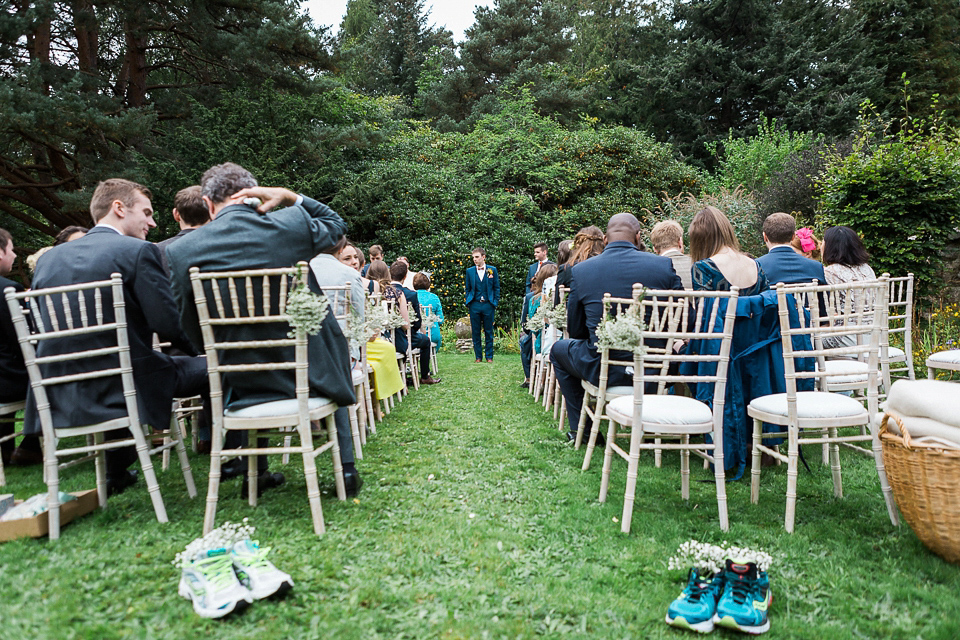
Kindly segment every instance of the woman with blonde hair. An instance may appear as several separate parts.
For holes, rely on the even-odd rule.
[[[707,206],[695,216],[688,229],[691,257],[694,262],[692,271],[693,290],[726,291],[735,286],[740,289],[740,295],[755,295],[769,289],[768,282],[761,266],[756,260],[742,253],[732,225],[724,214],[715,207]]]
[[[569,267],[602,253],[604,246],[604,234],[597,226],[589,226],[581,229],[577,233],[571,246],[571,253],[569,258],[566,263]]]

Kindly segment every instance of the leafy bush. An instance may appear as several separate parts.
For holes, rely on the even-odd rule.
[[[810,148],[815,139],[811,133],[802,133],[788,131],[774,120],[761,117],[759,122],[757,135],[746,138],[735,138],[732,129],[726,141],[714,145],[712,153],[719,160],[715,176],[718,186],[733,189],[740,187],[752,192],[760,191],[770,184],[774,175],[783,170],[788,159],[794,154]]]
[[[941,252],[960,219],[960,140],[955,130],[941,126],[936,116],[918,121],[904,119],[896,133],[889,133],[889,126],[873,113],[868,105],[861,117],[861,125],[851,155],[831,157],[826,171],[817,183],[820,192],[820,221],[825,225],[848,225],[859,233],[872,256],[872,265],[877,274],[885,271],[895,275],[915,274],[918,294],[932,293],[942,260]]]
[[[814,225],[817,206],[817,193],[814,180],[825,171],[829,157],[844,157],[852,151],[852,140],[829,143],[822,138],[813,141],[810,147],[794,151],[784,160],[783,167],[772,175],[768,183],[757,195],[759,216],[762,221],[773,212],[790,212],[798,217],[798,226]]]

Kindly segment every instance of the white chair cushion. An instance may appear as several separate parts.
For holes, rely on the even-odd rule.
[[[800,419],[824,419],[831,418],[852,417],[866,413],[863,405],[858,401],[850,397],[835,393],[821,392],[797,392],[797,414]],[[788,402],[786,393],[779,393],[760,397],[751,401],[749,407],[764,413],[783,416],[788,416]]]
[[[829,360],[825,361],[825,370],[828,375],[826,380],[828,384],[842,384],[866,382],[868,378],[869,367],[866,363],[854,360],[841,359],[839,360]]]
[[[265,418],[288,415],[295,415],[298,410],[298,403],[295,398],[258,404],[238,410],[225,410],[224,415],[231,418]],[[331,399],[310,397],[308,401],[308,407],[310,411],[319,409],[331,403]]]
[[[927,358],[927,362],[954,364],[960,364],[960,349],[953,349],[932,354]]]
[[[896,361],[905,359],[905,352],[901,349],[895,347],[889,346],[888,349],[888,359]]]
[[[618,386],[608,387],[606,391],[608,397],[615,396],[632,396],[633,392],[633,385],[624,385]]]
[[[352,374],[352,383],[355,387],[360,385],[364,382],[366,378],[366,374],[362,370],[358,369],[353,369]]]
[[[712,422],[713,418],[710,408],[701,402],[689,397],[674,395],[653,395],[645,394],[643,398],[643,419],[644,423],[668,425],[698,425]],[[606,414],[620,424],[632,424],[634,399],[632,395],[616,398],[607,405]]]

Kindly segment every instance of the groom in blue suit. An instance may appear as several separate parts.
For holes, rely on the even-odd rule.
[[[476,362],[480,362],[484,352],[487,362],[492,362],[494,353],[493,338],[493,316],[500,297],[500,285],[498,272],[496,267],[485,265],[485,249],[477,247],[471,252],[475,267],[467,269],[465,274],[466,304],[469,311]],[[485,336],[485,350],[481,349],[481,325]]]

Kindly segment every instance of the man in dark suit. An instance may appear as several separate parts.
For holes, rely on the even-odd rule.
[[[161,429],[169,424],[173,398],[200,395],[208,390],[205,359],[199,357],[181,330],[168,278],[162,267],[159,248],[145,240],[149,230],[155,227],[150,191],[142,185],[122,179],[109,179],[98,184],[90,203],[90,211],[96,226],[80,239],[54,247],[38,260],[32,287],[38,289],[110,279],[112,272],[122,275],[131,356],[141,422]],[[48,389],[54,426],[73,427],[101,422],[126,415],[126,407],[121,386],[115,378],[101,378],[54,386]],[[107,493],[118,493],[134,482],[137,477],[126,468],[138,458],[133,446],[107,452]],[[153,350],[153,333],[188,355],[172,356]],[[39,433],[40,429],[35,403],[28,402],[24,432]],[[56,355],[59,343],[44,341],[38,348],[38,356]],[[63,373],[75,373],[69,361],[60,365]],[[112,317],[112,306],[104,302],[104,317]],[[99,338],[88,338],[90,349]],[[115,437],[124,437],[124,431],[118,431]]]
[[[201,187],[197,184],[180,190],[174,197],[174,207],[172,213],[173,217],[178,223],[180,227],[179,233],[156,244],[160,248],[163,267],[168,276],[170,272],[166,257],[166,251],[167,247],[210,221],[210,214],[202,197]]]
[[[337,243],[346,233],[347,225],[336,213],[325,205],[284,188],[258,187],[255,178],[244,168],[231,162],[211,167],[202,177],[201,187],[212,218],[211,222],[169,246],[167,252],[174,294],[185,333],[198,348],[202,347],[202,340],[189,272],[194,265],[202,271],[219,271],[289,267],[312,258]],[[338,439],[348,497],[356,495],[362,483],[354,463],[353,446],[347,407],[356,402],[352,381],[350,356],[347,342],[337,321],[324,321],[318,334],[308,337],[310,389],[318,396],[329,398],[340,406],[335,415]],[[230,377],[225,390],[226,407],[237,409],[265,402],[295,397],[293,372],[277,371]],[[284,338],[287,330],[246,325],[236,327],[236,335],[261,339]],[[260,489],[269,488],[283,481],[282,474],[271,474],[267,469],[266,456],[260,456]],[[246,458],[240,458],[235,465],[224,465],[224,478],[245,474]],[[229,432],[226,447],[240,447],[246,433]],[[309,269],[308,284],[315,292],[321,291]],[[253,198],[263,200],[258,207]],[[285,208],[271,212],[279,204]]]
[[[411,332],[412,348],[420,349],[420,383],[430,385],[438,383],[440,379],[433,378],[430,374],[430,350],[431,344],[429,336],[420,332],[422,325],[422,313],[416,291],[403,286],[403,282],[408,273],[408,264],[401,259],[399,259],[390,266],[391,280],[403,293],[412,317],[416,319],[411,322]],[[399,353],[405,353],[407,345],[406,331],[398,328],[395,333],[395,343]]]
[[[809,284],[814,279],[821,285],[826,285],[824,269],[820,262],[804,257],[795,251],[789,244],[793,239],[796,231],[796,222],[792,215],[784,213],[773,213],[763,221],[763,238],[768,248],[768,254],[757,258],[771,287],[780,282],[788,284],[803,283]]]
[[[486,253],[483,248],[477,247],[471,252],[476,268],[467,268],[465,275],[465,299],[470,318],[473,344],[476,360],[479,364],[484,354],[487,362],[492,362],[494,353],[493,336],[493,318],[500,295],[500,284],[497,268],[485,264]],[[481,341],[481,326],[485,337],[485,350]]]
[[[548,264],[553,264],[548,258],[548,252],[546,243],[541,242],[534,245],[534,252],[535,262],[528,267],[528,272],[525,285],[525,294],[530,293],[532,281],[539,269]]]
[[[553,346],[550,357],[565,401],[569,425],[568,440],[575,439],[584,395],[581,380],[586,380],[595,385],[599,383],[601,357],[596,347],[596,330],[603,316],[602,299],[606,292],[615,297],[631,298],[634,283],[640,283],[649,289],[672,290],[683,290],[683,285],[669,258],[654,255],[639,250],[641,227],[634,215],[627,213],[619,213],[610,218],[604,239],[605,247],[604,252],[570,268],[570,291],[567,301],[567,320],[570,339],[557,341]],[[633,384],[630,377],[621,367],[612,367],[609,373],[608,384],[612,386]]]

